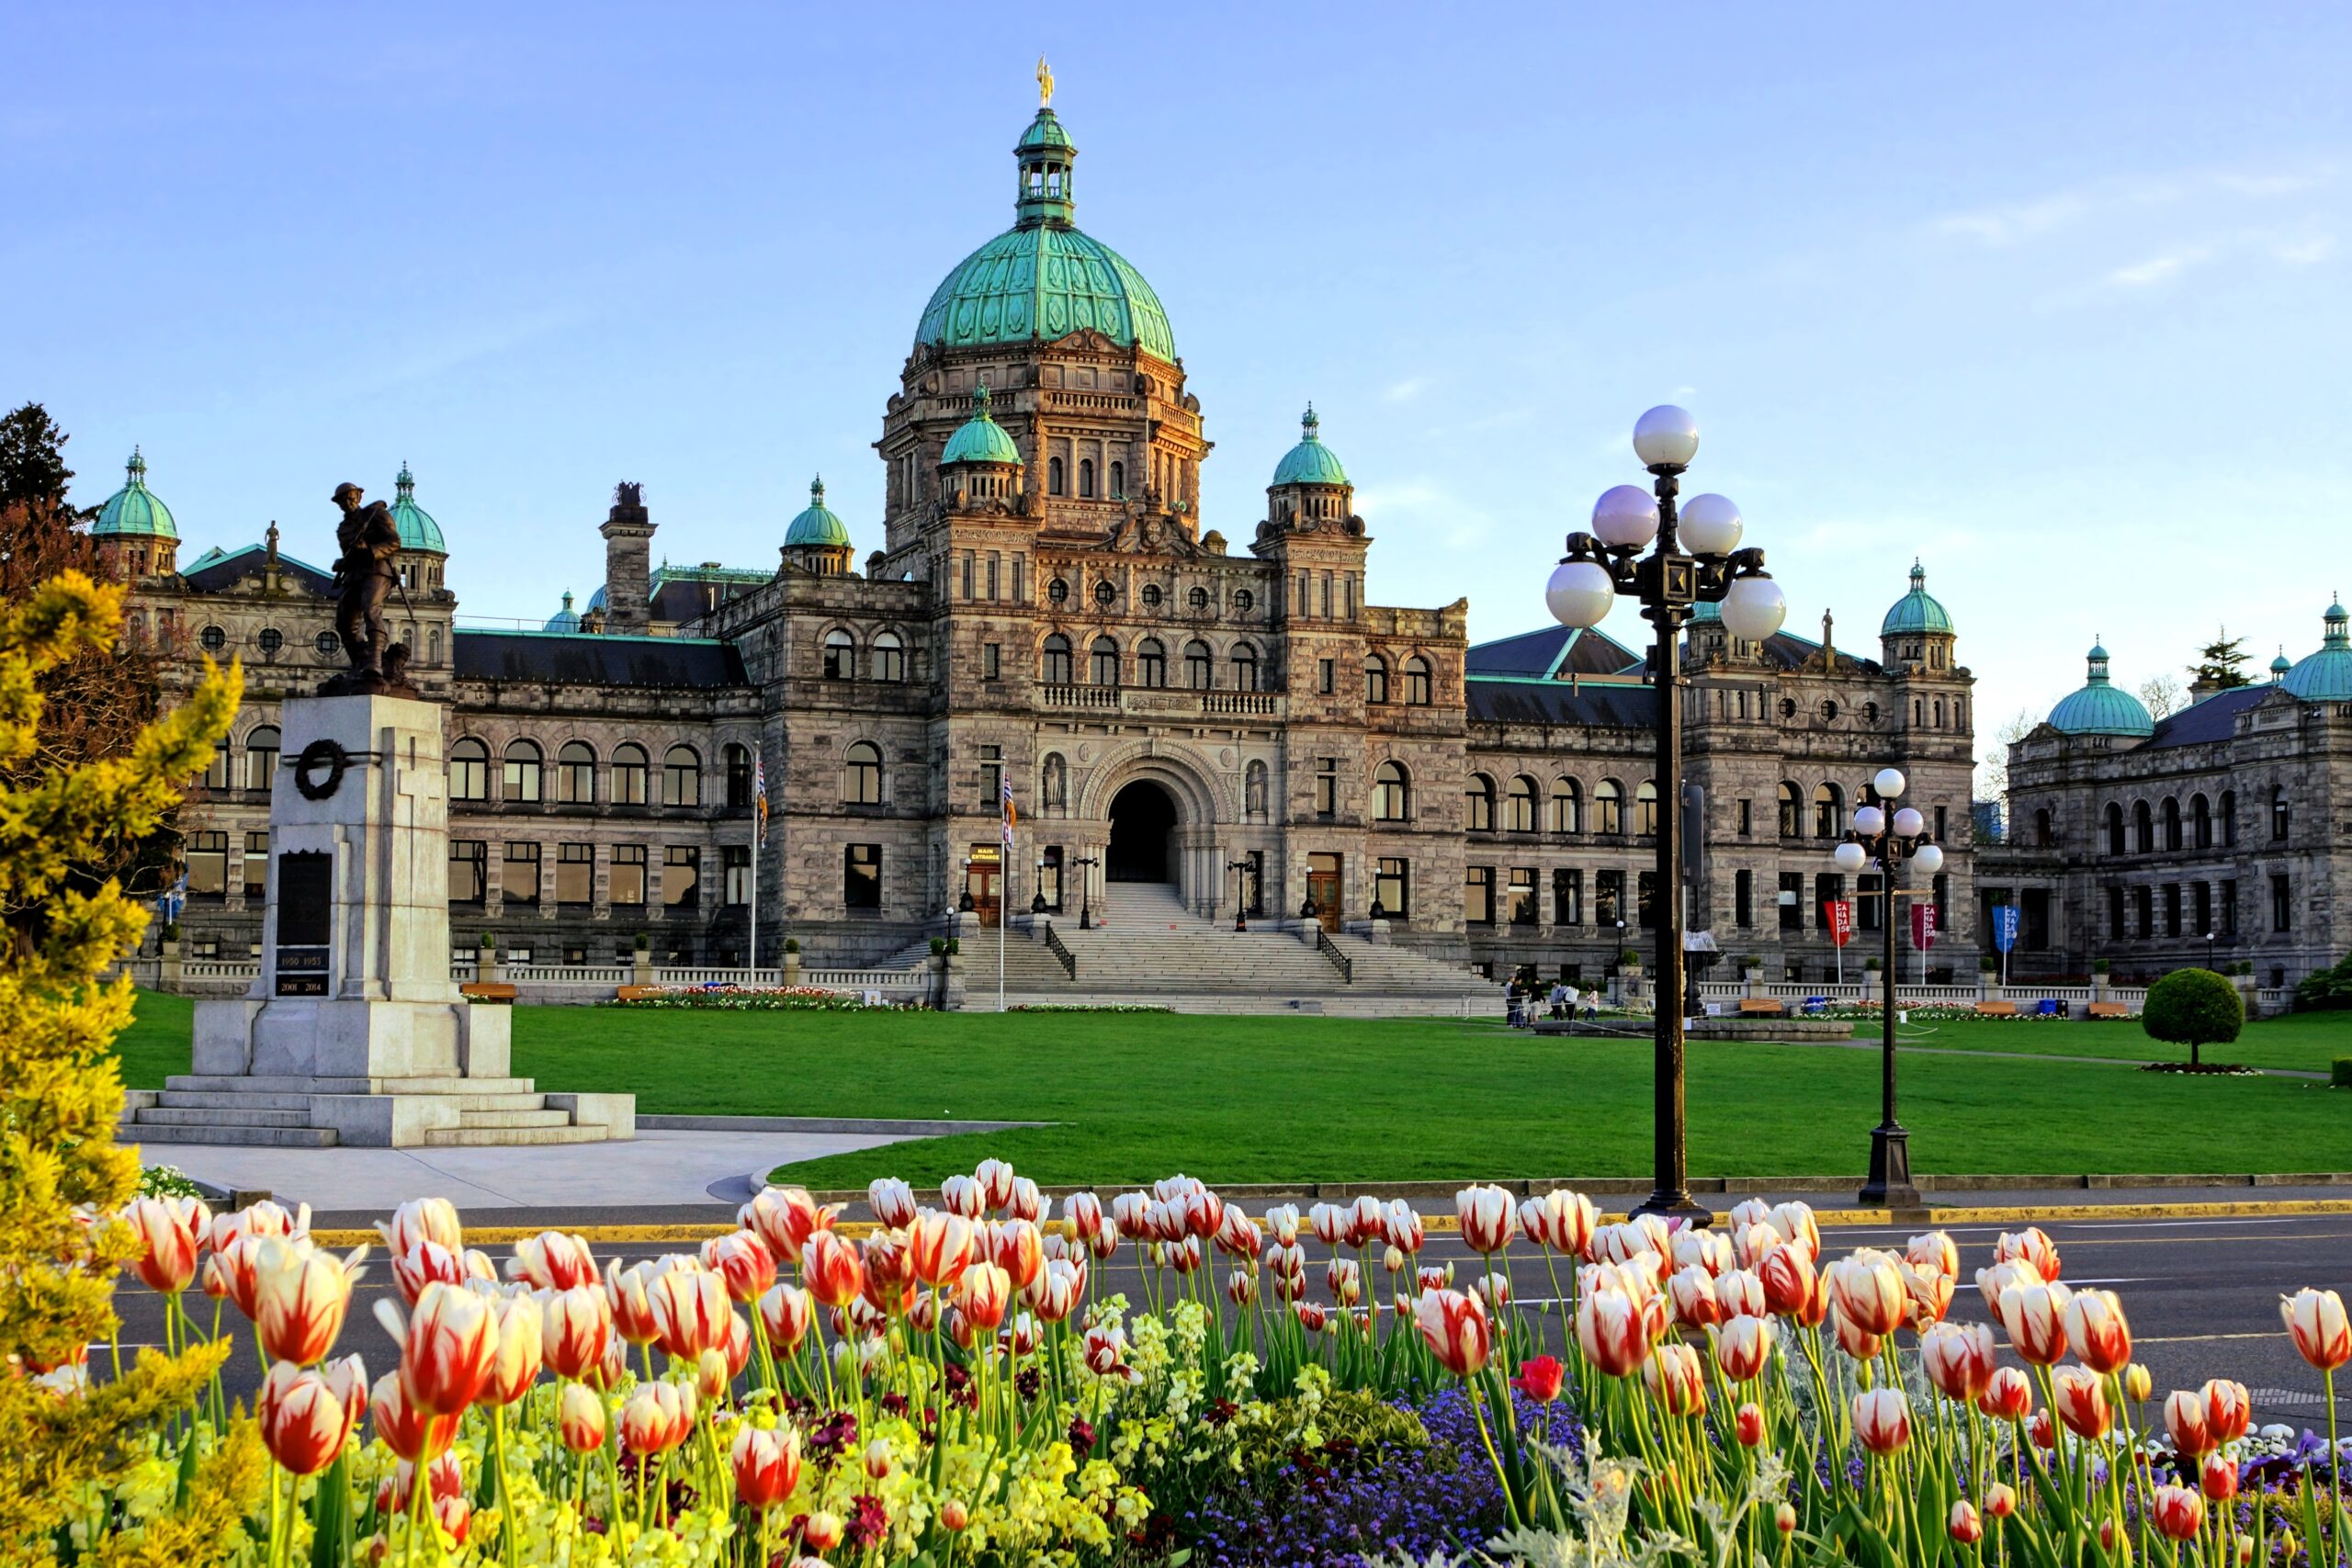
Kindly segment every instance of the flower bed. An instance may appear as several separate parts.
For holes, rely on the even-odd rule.
[[[868,1002],[857,996],[813,987],[768,987],[716,985],[666,988],[598,1005],[639,1010],[884,1010],[900,1004]]]
[[[1077,1194],[1056,1222],[1035,1184],[991,1159],[923,1205],[902,1181],[874,1183],[875,1224],[847,1224],[800,1190],[767,1188],[699,1252],[617,1267],[557,1231],[520,1242],[502,1266],[465,1246],[458,1213],[436,1199],[406,1203],[381,1229],[395,1292],[376,1307],[386,1337],[344,1332],[367,1247],[340,1258],[311,1244],[304,1216],[267,1203],[215,1218],[193,1199],[138,1199],[125,1213],[141,1279],[169,1297],[172,1343],[247,1338],[268,1369],[256,1413],[269,1472],[231,1558],[244,1563],[926,1564],[1495,1562],[1600,1565],[1690,1555],[1706,1563],[2227,1565],[2343,1562],[2330,1446],[2276,1429],[2251,1435],[2247,1391],[2224,1380],[2154,1400],[2115,1295],[2064,1286],[2058,1249],[2037,1229],[2002,1235],[1973,1282],[2000,1329],[1945,1321],[1961,1282],[1958,1248],[1939,1232],[1830,1261],[1805,1205],[1743,1202],[1722,1232],[1678,1229],[1654,1218],[1607,1225],[1581,1195],[1466,1189],[1442,1219],[1373,1199],[1250,1215],[1182,1176],[1110,1200]],[[193,1415],[162,1428],[123,1482],[77,1499],[72,1541],[131,1551],[163,1498],[249,1437],[214,1383]],[[2352,1356],[2352,1329],[2335,1293],[2305,1290],[2282,1306],[2292,1343],[2327,1379]],[[1572,1332],[1512,1304],[1512,1256],[1547,1279]],[[96,1398],[106,1380],[75,1362],[31,1369],[61,1401]],[[1425,1235],[1447,1226],[1480,1258],[1464,1278],[1420,1259]],[[1105,1266],[1133,1255],[1136,1299],[1107,1289]]]
[[[1064,1004],[1040,1003],[1016,1005],[1008,1010],[1014,1012],[1057,1013],[1170,1013],[1175,1010],[1169,1006],[1149,1004]]]

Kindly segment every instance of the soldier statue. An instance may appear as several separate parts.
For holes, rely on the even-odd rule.
[[[400,547],[398,526],[383,501],[361,505],[364,493],[359,486],[346,481],[337,486],[331,499],[344,513],[336,532],[339,553],[334,570],[337,628],[352,667],[346,674],[328,683],[328,693],[380,692],[405,687],[406,648],[390,642],[382,609],[399,581],[392,558]]]

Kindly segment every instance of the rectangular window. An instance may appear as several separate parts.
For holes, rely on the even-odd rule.
[[[2234,937],[2238,931],[2237,909],[2237,884],[2234,878],[2222,882],[2220,898],[2220,934],[2226,937]]]
[[[2212,888],[2212,884],[2200,882],[2193,886],[2193,918],[2194,929],[2191,934],[2204,936],[2214,934]]]
[[[1338,760],[1334,758],[1317,758],[1315,778],[1315,811],[1319,816],[1329,818],[1336,815],[1338,807]]]
[[[750,893],[751,852],[749,845],[722,845],[723,892],[726,904],[730,907],[740,907],[748,904]]]
[[[2108,889],[2109,941],[2122,941],[2126,936],[2125,891],[2120,886],[2110,886]]]
[[[1538,923],[1540,913],[1537,893],[1536,871],[1532,868],[1512,868],[1508,891],[1507,911],[1510,924],[1532,926]]]
[[[1495,874],[1492,867],[1474,866],[1466,869],[1464,889],[1464,919],[1472,925],[1493,925],[1495,918]]]
[[[503,859],[502,895],[504,902],[532,904],[540,900],[541,847],[536,842],[509,842],[504,847]]]
[[[618,845],[612,848],[609,873],[608,902],[614,906],[641,906],[646,902],[647,852],[643,845]]]
[[[981,662],[981,678],[986,681],[995,681],[1001,679],[1001,644],[991,642],[983,645]]]
[[[1566,927],[1577,927],[1583,924],[1583,898],[1582,874],[1580,870],[1557,868],[1553,872],[1553,924]]]
[[[1374,890],[1375,901],[1381,905],[1383,914],[1391,919],[1404,919],[1409,916],[1409,863],[1405,858],[1385,857],[1377,860]]]
[[[1736,834],[1742,838],[1751,837],[1752,826],[1752,800],[1741,797],[1736,804]]]
[[[1803,930],[1803,873],[1782,872],[1778,875],[1778,929],[1786,931]]]
[[[1736,926],[1744,930],[1754,926],[1753,897],[1753,871],[1740,870],[1735,874],[1734,899]],[[1741,804],[1744,809],[1747,804],[1744,800]]]
[[[975,574],[975,552],[966,551],[962,553],[962,597],[968,601],[974,598]]]
[[[673,845],[665,848],[662,895],[665,908],[690,909],[698,906],[699,847]]]
[[[1612,929],[1622,924],[1623,919],[1623,872],[1615,870],[1603,870],[1596,873],[1595,883],[1594,909],[1596,924],[1604,930]]]
[[[1000,595],[1000,565],[1001,558],[998,552],[990,552],[988,557],[986,567],[987,600],[996,602]]]
[[[1889,902],[1882,877],[1871,874],[1858,877],[1856,890],[1856,926],[1859,931],[1874,931],[1882,930],[1888,918]]]
[[[593,844],[565,843],[560,845],[556,880],[556,897],[559,905],[586,905],[593,901],[594,851]]]
[[[2145,940],[2154,936],[2154,910],[2153,889],[2145,885],[2132,889],[2133,908],[2134,933],[2138,939]]]
[[[244,895],[249,903],[257,903],[266,897],[269,834],[266,831],[248,831],[244,836],[243,866],[243,875]]]
[[[1830,921],[1826,908],[1828,903],[1844,897],[1845,883],[1843,874],[1815,874],[1812,910],[1815,919],[1815,929],[1826,933],[1830,931]]]
[[[980,761],[979,778],[979,804],[986,808],[1000,808],[1003,776],[1002,750],[999,745],[982,745],[978,749]]]
[[[2179,884],[2167,884],[2165,888],[2164,907],[2165,910],[2165,934],[2168,937],[2179,937],[2182,933],[2182,921],[2183,905],[2181,888]]]
[[[224,897],[228,872],[228,838],[225,831],[200,831],[189,836],[186,856],[186,868],[188,895],[195,897],[219,898]]]
[[[1319,615],[1326,619],[1331,618],[1333,611],[1332,594],[1333,578],[1330,572],[1322,572],[1319,578]]]
[[[1947,840],[1947,818],[1948,807],[1944,805],[1937,805],[1934,808],[1934,829],[1933,836],[1936,841],[1942,843]]]
[[[2051,900],[2048,889],[2029,888],[2022,891],[2020,946],[2031,951],[2047,951],[2051,944]]]
[[[2274,874],[2270,877],[2271,929],[2278,933],[2291,931],[2290,880],[2287,874]]]
[[[1317,660],[1317,690],[1320,694],[1334,694],[1336,683],[1336,660],[1328,658]]]
[[[881,906],[881,881],[880,845],[854,843],[844,846],[843,902],[845,909],[878,911]]]
[[[1060,845],[1048,845],[1043,850],[1039,865],[1037,895],[1043,898],[1047,911],[1055,913],[1062,913],[1062,881],[1064,852]]]
[[[1637,923],[1644,929],[1656,929],[1659,917],[1657,872],[1642,871],[1637,874],[1636,884]]]
[[[447,898],[452,902],[478,904],[484,900],[487,883],[487,842],[450,840],[449,852]]]

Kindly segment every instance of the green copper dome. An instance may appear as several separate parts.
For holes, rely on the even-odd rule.
[[[991,417],[989,389],[984,386],[976,390],[973,415],[953,434],[943,451],[940,461],[943,466],[960,463],[977,463],[1018,466],[1023,461],[1012,438]]]
[[[785,542],[786,547],[851,547],[851,537],[843,522],[824,505],[824,487],[820,476],[813,480],[810,489],[810,505],[790,522]]]
[[[1939,602],[1924,590],[1924,568],[1916,560],[1910,573],[1910,590],[1890,608],[1883,621],[1881,637],[1903,635],[1932,634],[1952,635],[1954,628],[1949,614]]]
[[[396,499],[390,512],[398,526],[400,547],[403,549],[447,554],[442,532],[435,519],[413,502],[414,478],[404,461],[396,478]]]
[[[2134,696],[2110,684],[2108,650],[2095,642],[2087,656],[2087,677],[2086,685],[2059,702],[2047,719],[2052,728],[2069,735],[2098,735],[2142,738],[2151,735],[2154,726],[2147,710]]]
[[[560,612],[547,620],[543,627],[544,631],[559,633],[575,633],[581,629],[581,616],[573,609],[574,596],[568,589],[563,594]]]
[[[146,466],[137,447],[126,466],[127,482],[105,502],[91,531],[93,536],[148,536],[177,540],[178,536],[169,509],[145,487]]]
[[[1337,455],[1318,440],[1319,421],[1310,403],[1302,418],[1302,438],[1281,460],[1271,482],[1275,487],[1295,484],[1345,486],[1349,482]]]
[[[2332,603],[2324,616],[2323,648],[2297,661],[2284,675],[2281,683],[2290,694],[2307,701],[2352,701],[2352,635],[2347,635],[2347,613],[2339,599]]]
[[[1118,254],[1074,227],[1071,183],[1076,149],[1049,108],[1041,108],[1015,150],[1020,169],[1015,227],[974,251],[946,276],[933,294],[917,328],[917,343],[949,347],[1048,341],[1091,327],[1121,346],[1134,345],[1170,362],[1175,358],[1172,331],[1158,296],[1138,272]]]
[[[2269,666],[2273,683],[2278,683],[2292,668],[2290,661],[2286,660],[2282,647]]]

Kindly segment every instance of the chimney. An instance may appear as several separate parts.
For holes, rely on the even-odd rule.
[[[614,635],[641,635],[649,631],[650,542],[655,529],[641,498],[641,484],[625,480],[616,486],[614,504],[599,531],[607,544],[603,629]]]

